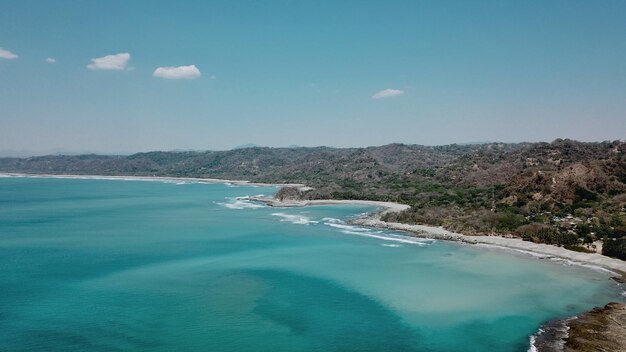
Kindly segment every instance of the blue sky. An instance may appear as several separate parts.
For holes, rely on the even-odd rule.
[[[162,1],[49,1],[5,0],[0,3],[0,119],[0,150],[124,152],[182,149],[227,149],[246,142],[272,146],[302,145],[363,146],[400,142],[432,145],[484,141],[550,141],[558,137],[592,141],[626,138],[626,1]]]

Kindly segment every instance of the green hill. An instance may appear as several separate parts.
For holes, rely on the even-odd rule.
[[[279,148],[257,147],[221,151],[191,152],[152,152],[121,156],[89,155],[65,156],[46,156],[27,158],[0,158],[0,171],[25,173],[160,176],[222,178],[281,183],[304,183],[314,188],[301,196],[310,199],[366,199],[402,202],[413,206],[407,212],[386,215],[386,220],[437,225],[470,234],[496,233],[517,235],[528,240],[568,246],[579,251],[581,243],[589,243],[605,237],[605,253],[624,259],[626,227],[626,143],[621,141],[589,143],[558,139],[551,143],[524,143],[516,144],[494,143],[463,145],[430,146],[395,144],[364,148],[337,148],[321,147]]]

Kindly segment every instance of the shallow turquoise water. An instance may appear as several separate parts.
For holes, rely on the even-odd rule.
[[[545,319],[568,316],[620,298],[620,291],[604,273],[494,250],[407,238],[400,233],[350,227],[343,221],[374,208],[357,206],[326,206],[295,209],[266,208],[237,200],[233,197],[276,192],[272,187],[231,187],[219,184],[97,180],[0,178],[0,351],[362,351],[527,351],[529,337]]]

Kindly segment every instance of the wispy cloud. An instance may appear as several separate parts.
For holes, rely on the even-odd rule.
[[[130,53],[118,53],[120,54],[107,55],[103,57],[91,59],[92,63],[86,66],[88,69],[95,70],[125,70],[131,57]]]
[[[159,67],[154,71],[153,76],[156,77],[168,79],[194,79],[200,77],[201,73],[199,69],[194,65],[188,65],[190,66],[164,67]]]
[[[44,60],[48,63],[56,63],[56,59],[54,58],[49,57]]]
[[[385,89],[376,93],[371,97],[374,99],[379,99],[383,98],[392,97],[404,94],[404,90],[392,89]]]
[[[19,56],[11,52],[11,51],[0,48],[0,58],[9,59],[17,59]]]

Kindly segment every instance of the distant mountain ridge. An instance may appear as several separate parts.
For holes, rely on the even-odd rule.
[[[246,144],[238,145],[231,149],[233,149],[233,150],[237,149],[254,148],[261,147],[260,145],[252,143],[248,143]]]

